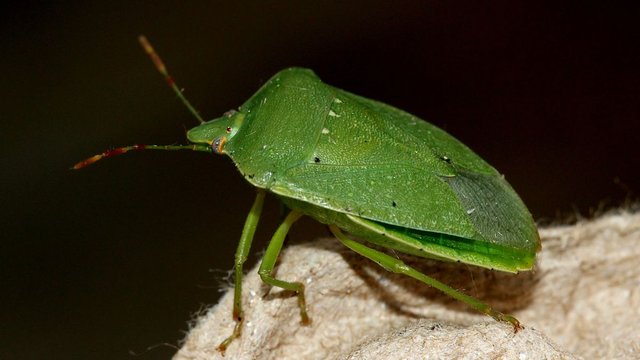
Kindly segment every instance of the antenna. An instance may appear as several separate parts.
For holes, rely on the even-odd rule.
[[[155,150],[164,150],[166,151],[183,150],[199,151],[204,152],[211,153],[212,149],[210,146],[201,144],[179,145],[151,145],[138,144],[134,145],[116,148],[108,150],[100,154],[95,155],[77,163],[72,168],[74,171],[90,165],[102,159],[107,158],[126,153],[130,151]]]
[[[138,39],[141,45],[144,50],[149,56],[154,64],[156,68],[164,77],[170,87],[171,87],[178,97],[188,109],[195,118],[201,123],[205,122],[199,114],[198,112],[191,104],[184,95],[171,76],[168,72],[163,62],[159,56],[150,43],[144,35],[140,35]]]

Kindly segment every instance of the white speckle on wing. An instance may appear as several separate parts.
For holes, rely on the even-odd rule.
[[[273,173],[270,171],[268,171],[264,173],[261,178],[261,182],[264,184],[269,184],[272,180]]]
[[[334,98],[333,100],[336,104],[337,103],[339,104],[344,102],[338,98]]]
[[[330,130],[327,128],[323,128],[321,132],[322,134],[326,135],[330,133]]]
[[[340,115],[336,114],[333,110],[329,110],[329,111],[328,115],[334,117],[340,117]]]
[[[470,208],[472,209],[467,209],[466,212],[469,216],[471,214],[477,209],[473,208]]]

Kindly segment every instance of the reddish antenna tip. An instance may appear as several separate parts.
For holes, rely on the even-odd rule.
[[[157,69],[165,78],[170,85],[173,85],[173,81],[167,71],[166,67],[161,59],[155,50],[147,39],[144,35],[139,35],[138,39],[143,49],[149,56]]]
[[[144,35],[139,35],[138,40],[142,47],[145,52],[151,59],[155,66],[158,71],[162,74],[169,85],[171,87],[178,97],[192,114],[200,123],[204,123],[204,121],[199,114],[191,104],[186,98],[182,92],[178,87],[173,79],[168,72],[166,67],[160,57],[147,39]]]
[[[79,162],[74,165],[71,169],[77,170],[83,168],[92,164],[104,158],[107,158],[125,153],[134,150],[145,150],[147,147],[147,145],[141,144],[134,145],[112,149],[106,151],[101,154],[95,155],[85,160]],[[163,148],[167,148],[166,146]]]
[[[98,155],[95,155],[89,158],[79,162],[75,164],[72,168],[73,170],[77,170],[85,167],[94,163],[99,160],[103,158],[102,154]]]

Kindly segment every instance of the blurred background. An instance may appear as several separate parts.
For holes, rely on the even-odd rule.
[[[450,132],[505,174],[540,223],[568,222],[635,201],[640,183],[638,140],[640,128],[640,48],[637,5],[625,8],[606,5],[514,2],[371,1],[169,2],[91,1],[60,4],[25,1],[2,7],[0,64],[3,72],[0,155],[2,160],[0,270],[0,359],[77,359],[170,358],[194,314],[217,301],[232,266],[235,247],[254,193],[227,158],[189,152],[152,152],[128,154],[79,171],[68,170],[76,162],[111,147],[140,143],[162,144],[185,143],[185,130],[197,124],[163,81],[137,43],[138,34],[147,34],[191,102],[209,119],[242,104],[268,78],[282,68],[295,65],[312,68],[326,83],[402,108]],[[259,253],[277,225],[279,208],[275,199],[268,200],[253,252]],[[297,242],[328,235],[324,228],[305,219],[289,238]]]

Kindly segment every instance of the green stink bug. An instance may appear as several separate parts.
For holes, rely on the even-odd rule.
[[[302,323],[308,323],[303,284],[275,279],[273,270],[287,233],[294,222],[304,214],[324,223],[344,245],[388,270],[407,275],[436,288],[499,321],[511,323],[517,332],[521,325],[513,316],[502,314],[481,301],[466,295],[406,265],[401,260],[369,247],[367,243],[413,255],[446,261],[454,261],[512,273],[533,268],[540,241],[532,216],[516,193],[498,172],[464,145],[442,130],[402,110],[324,84],[311,70],[298,68],[286,69],[276,74],[236,111],[229,111],[220,118],[204,122],[178,89],[150,44],[141,36],[142,45],[176,93],[202,123],[186,133],[191,145],[135,145],[111,150],[75,164],[76,170],[103,158],[134,150],[150,149],[171,150],[185,149],[228,155],[247,181],[258,189],[257,196],[246,220],[235,258],[234,318],[236,325],[231,335],[218,346],[222,352],[241,333],[243,320],[241,296],[243,269],[262,209],[266,191],[274,194],[291,210],[271,239],[259,269],[259,275],[266,284],[294,291],[297,295]]]

